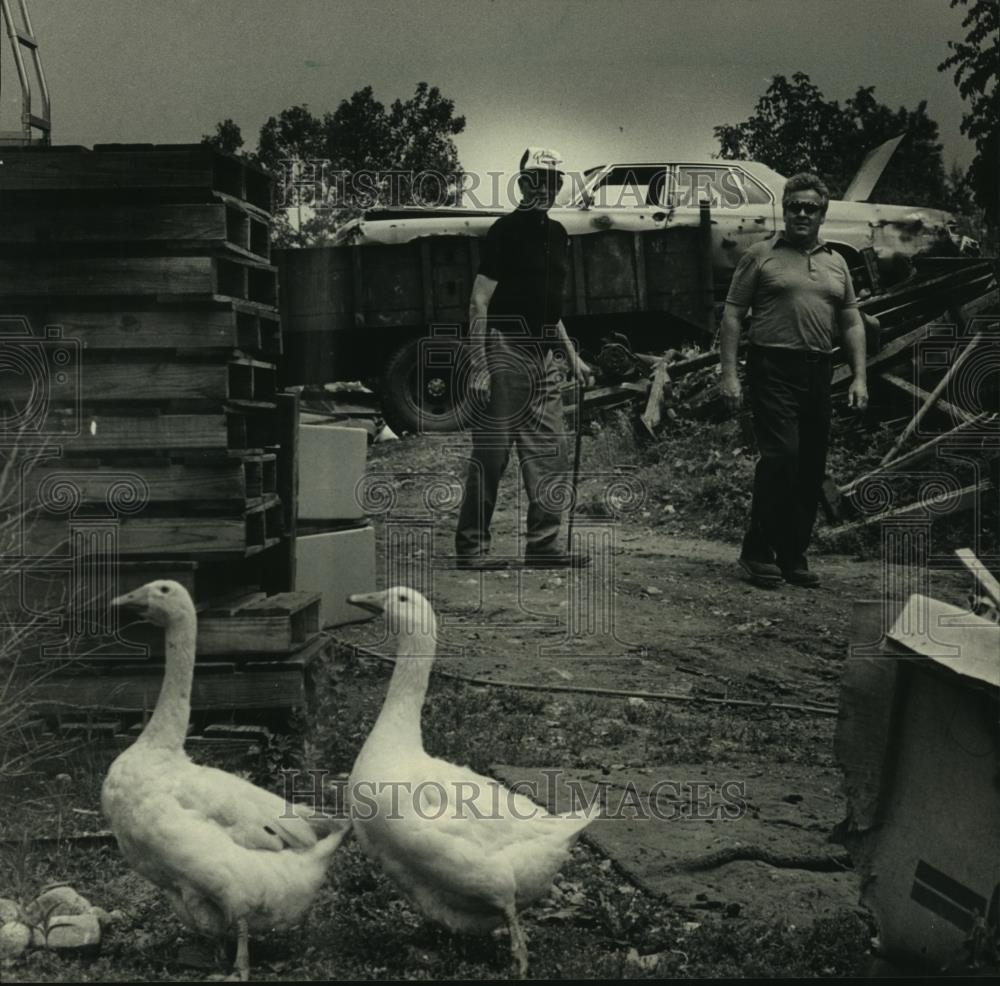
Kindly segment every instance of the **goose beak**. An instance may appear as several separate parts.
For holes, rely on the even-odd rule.
[[[121,595],[111,600],[110,606],[133,611],[140,613],[144,612],[146,608],[145,594],[141,588],[132,592]]]
[[[357,594],[353,594],[347,597],[347,602],[353,605],[378,615],[382,614],[385,610],[383,597],[383,593],[361,593]]]

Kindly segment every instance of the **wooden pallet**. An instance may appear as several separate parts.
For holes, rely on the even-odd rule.
[[[235,661],[239,667],[251,656],[287,656],[313,642],[320,631],[320,593],[292,592],[267,596],[261,591],[236,593],[230,599],[209,601],[199,607],[196,651],[200,662],[207,658],[225,658]],[[163,658],[163,631],[142,622],[128,627],[122,634],[123,640],[148,647],[151,658]]]
[[[240,455],[250,452],[260,452],[279,445],[276,418],[266,409],[253,409],[243,406],[202,413],[169,413],[157,408],[111,408],[100,410],[86,408],[63,415],[52,413],[46,418],[44,433],[61,446],[65,456],[81,455],[92,456],[97,453],[189,452],[199,450],[218,450]]]
[[[281,711],[307,707],[311,700],[311,665],[332,646],[328,638],[319,636],[287,655],[262,657],[241,662],[216,660],[197,663],[192,684],[191,705],[193,713]],[[148,661],[140,663],[116,665],[103,672],[94,670],[52,675],[32,687],[35,714],[43,718],[71,714],[78,717],[99,715],[102,719],[116,721],[109,713],[143,715],[153,710],[162,683],[163,665]]]
[[[167,558],[181,556],[195,558],[224,556],[236,558],[248,557],[263,551],[279,542],[283,533],[281,503],[277,495],[271,494],[249,505],[241,505],[237,513],[218,516],[218,505],[207,504],[208,516],[194,515],[189,505],[183,515],[151,516],[152,510],[114,520],[114,549],[123,557]],[[28,556],[62,557],[73,551],[73,529],[84,525],[86,521],[39,514],[25,519],[22,531],[22,553]]]
[[[276,391],[276,369],[275,364],[244,358],[226,360],[184,359],[157,354],[108,353],[100,355],[88,352],[83,353],[79,367],[73,372],[51,374],[48,383],[48,403],[54,405],[76,402],[82,393],[90,404],[112,403],[121,404],[128,401],[169,402],[176,406],[188,401],[205,402],[217,407],[229,401],[248,401],[272,406]],[[26,374],[11,377],[5,384],[5,397],[13,401],[26,402],[31,399],[39,382]]]
[[[0,291],[8,306],[38,298],[76,299],[94,297],[211,300],[218,298],[244,300],[271,306],[277,305],[277,268],[272,265],[241,258],[196,255],[140,257],[132,256],[108,257],[83,256],[55,257],[47,254],[39,257],[0,258]]]
[[[276,453],[255,455],[192,457],[186,460],[134,457],[113,461],[81,459],[50,459],[36,465],[25,474],[21,491],[21,503],[26,510],[59,506],[57,502],[49,504],[55,488],[70,485],[81,506],[101,506],[110,503],[116,488],[123,481],[133,477],[147,505],[214,504],[230,507],[234,504],[246,505],[277,493]]]
[[[95,252],[109,253],[127,250],[133,254],[155,252],[161,254],[210,253],[219,252],[268,263],[270,258],[269,226],[265,219],[236,200],[222,196],[218,201],[192,204],[158,203],[140,205],[113,203],[98,205],[83,203],[70,207],[45,201],[5,202],[4,223],[0,227],[0,255]]]
[[[188,353],[210,350],[231,352],[235,350],[274,358],[282,352],[280,319],[273,308],[245,301],[190,302],[181,306],[164,304],[126,305],[117,308],[101,307],[99,299],[86,306],[89,299],[74,299],[73,307],[32,303],[14,309],[18,321],[25,320],[38,336],[48,327],[55,329],[55,338],[74,341],[87,352],[126,351],[139,353],[149,350],[180,351]],[[13,317],[0,320],[13,327]]]
[[[219,151],[206,144],[172,145],[94,145],[93,151],[82,147],[4,148],[4,166],[0,171],[0,190],[8,201],[12,192],[28,193],[89,192],[88,198],[101,193],[120,198],[131,192],[141,193],[143,202],[154,196],[162,200],[197,201],[208,192],[220,193],[251,205],[266,214],[273,211],[273,178],[245,160]]]

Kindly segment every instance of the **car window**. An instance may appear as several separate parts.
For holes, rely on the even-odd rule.
[[[752,205],[768,204],[771,200],[768,193],[743,171],[734,167],[703,165],[682,165],[677,167],[677,182],[674,203],[676,207],[696,208],[701,200],[707,200],[713,209],[737,209]]]
[[[625,165],[614,167],[597,183],[592,192],[595,207],[604,208],[630,208],[662,204],[666,169],[665,165]]]

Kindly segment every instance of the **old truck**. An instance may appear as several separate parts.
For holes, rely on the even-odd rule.
[[[471,286],[477,270],[480,240],[505,208],[404,208],[374,210],[343,227],[334,246],[277,251],[287,349],[288,383],[318,383],[359,378],[372,384],[381,397],[385,417],[395,430],[451,430],[461,426],[466,382],[461,347]],[[718,310],[739,257],[753,242],[772,237],[781,227],[782,176],[756,161],[621,163],[589,169],[572,190],[571,199],[550,212],[570,233],[571,261],[564,321],[585,354],[593,356],[603,337],[623,332],[635,350],[658,351],[692,340],[713,341]],[[859,288],[878,280],[887,285],[908,277],[914,256],[971,253],[976,245],[960,236],[955,217],[941,210],[865,202],[900,138],[893,139],[871,152],[842,199],[831,201],[822,236],[848,260]]]

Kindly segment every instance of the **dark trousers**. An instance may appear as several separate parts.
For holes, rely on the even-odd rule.
[[[753,346],[748,352],[747,378],[754,430],[760,458],[756,466],[750,524],[743,542],[743,556],[752,561],[778,563],[783,569],[803,565],[815,521],[824,476],[830,428],[832,360],[820,354]]]
[[[528,500],[526,552],[533,554],[556,551],[562,512],[568,501],[568,476],[560,386],[561,374],[552,356],[511,344],[495,333],[486,351],[492,388],[488,405],[472,420],[472,450],[455,538],[456,554],[473,555],[488,553],[491,540],[490,527],[500,482],[508,463],[512,447],[516,446]]]

